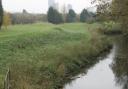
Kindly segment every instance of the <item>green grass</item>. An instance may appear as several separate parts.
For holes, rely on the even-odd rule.
[[[97,28],[98,30],[99,24],[94,23],[96,24],[75,23],[67,24],[55,25],[47,23],[37,23],[39,24],[21,25],[9,26],[8,29],[2,29],[0,32],[0,88],[2,88],[4,78],[8,68],[12,69],[11,70],[11,84],[13,89],[57,89],[65,83],[65,81],[69,79],[68,77],[72,76],[72,75],[77,73],[80,68],[85,67],[90,64],[96,63],[95,62],[96,58],[103,50],[107,49],[109,45],[107,40],[104,35],[98,33]]]

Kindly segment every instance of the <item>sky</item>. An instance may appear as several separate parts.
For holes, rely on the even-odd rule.
[[[3,0],[3,7],[5,11],[12,12],[22,12],[23,9],[26,9],[28,12],[33,13],[47,13],[48,7],[48,0]],[[91,1],[92,0],[56,0],[57,4],[58,2],[60,6],[64,5],[71,4],[73,8],[76,12],[76,13],[80,13],[82,10],[83,9],[89,7],[91,7],[92,6]]]

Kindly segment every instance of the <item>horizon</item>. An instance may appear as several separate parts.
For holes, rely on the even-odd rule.
[[[27,12],[32,13],[41,13],[46,14],[48,10],[49,6],[48,5],[48,0],[42,0],[44,1],[40,0],[36,0],[38,1],[32,0],[26,0],[28,1],[22,0],[13,0],[13,2],[10,2],[10,0],[4,0],[2,1],[4,10],[8,12],[14,13],[18,12],[22,12],[22,11],[24,8]],[[74,3],[74,0],[55,0],[55,3],[56,1],[59,5],[59,9],[62,8],[63,5],[66,5],[71,4],[73,8],[71,9],[75,10],[76,13],[80,13],[83,9],[86,9],[90,7],[91,7],[95,6],[91,4],[91,0],[81,1],[83,0],[76,0]],[[16,7],[18,8],[15,8]]]

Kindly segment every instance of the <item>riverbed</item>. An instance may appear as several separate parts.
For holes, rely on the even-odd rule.
[[[85,70],[86,71],[88,72],[85,75],[84,73],[80,74],[77,76],[76,77],[74,80],[69,83],[65,85],[64,89],[123,89],[123,85],[119,84],[121,85],[117,84],[116,77],[112,69],[113,64],[114,62],[114,58],[115,60],[117,50],[116,46],[114,46],[110,53],[104,58],[92,67],[89,69],[87,70],[89,71]],[[128,89],[127,87],[126,89]]]

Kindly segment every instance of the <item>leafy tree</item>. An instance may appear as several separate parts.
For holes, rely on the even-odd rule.
[[[80,21],[82,22],[86,22],[89,17],[89,14],[87,10],[85,9],[81,12],[80,17]]]
[[[67,22],[75,22],[76,20],[76,14],[74,10],[72,9],[70,9],[67,15],[67,19],[66,17]]]
[[[102,17],[102,19],[108,20],[112,20],[116,22],[119,22],[121,25],[124,32],[124,33],[127,32],[128,32],[127,28],[128,30],[128,24],[127,26],[128,22],[128,0],[93,0],[94,4],[96,2],[97,3],[98,1],[98,3],[97,7],[98,5],[97,12],[100,17]]]
[[[114,18],[114,21],[121,23],[123,30],[123,31],[128,32],[128,0],[113,0],[111,6],[111,10],[112,14],[111,12],[112,16],[113,20]]]
[[[4,12],[3,21],[3,27],[4,25],[6,29],[7,27],[8,26],[12,23],[11,22],[10,14],[6,12]]]
[[[1,28],[3,20],[3,11],[2,4],[2,0],[0,0],[0,28]]]
[[[55,9],[52,7],[50,7],[47,14],[48,22],[55,24],[58,24],[63,22],[63,18],[61,14]]]
[[[110,5],[112,0],[92,0],[93,5],[95,3],[96,3],[97,9],[97,14],[96,12],[97,16],[96,16],[98,21],[107,21],[111,20],[111,14],[110,16],[111,10]]]

